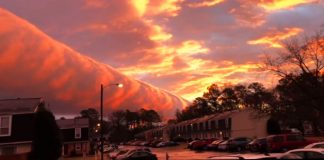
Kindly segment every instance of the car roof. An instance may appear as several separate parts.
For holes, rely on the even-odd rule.
[[[311,148],[316,145],[319,145],[324,144],[324,142],[315,142],[317,143],[312,143],[304,147],[305,148]]]
[[[289,153],[297,151],[312,151],[324,153],[324,148],[302,148],[300,149],[296,149],[288,151],[287,153]]]
[[[274,159],[281,156],[283,154],[281,153],[273,153],[268,155],[262,154],[257,154],[250,153],[246,154],[239,154],[224,156],[217,156],[209,157],[209,159],[234,159],[238,158],[239,160],[239,158],[248,159],[253,159],[270,158],[274,158]]]
[[[269,137],[281,136],[294,135],[302,135],[298,133],[288,133],[284,134],[278,134],[266,136]]]

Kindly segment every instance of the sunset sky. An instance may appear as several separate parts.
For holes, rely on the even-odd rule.
[[[183,108],[196,97],[201,95],[211,83],[215,83],[221,86],[228,84],[247,83],[256,81],[261,82],[270,87],[276,84],[277,79],[270,73],[262,71],[259,67],[264,54],[275,55],[282,47],[280,42],[293,36],[307,35],[324,28],[324,0],[318,0],[69,0],[63,1],[55,0],[0,0],[0,67],[1,85],[0,98],[40,96],[45,96],[55,105],[60,106],[66,105],[86,107],[90,105],[97,105],[100,83],[122,82],[126,84],[124,89],[108,88],[106,105],[112,108],[135,108],[141,107],[152,108],[162,111],[165,116],[173,115],[175,108]],[[111,101],[117,98],[121,101]],[[64,112],[61,106],[60,112]]]

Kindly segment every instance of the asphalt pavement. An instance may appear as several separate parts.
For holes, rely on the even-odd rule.
[[[227,152],[207,151],[194,151],[186,148],[187,144],[181,144],[178,146],[171,147],[157,148],[150,148],[153,154],[157,154],[158,160],[167,160],[167,155],[169,158],[169,160],[205,160],[209,158],[209,157],[218,156],[222,156],[240,154],[250,154],[252,153],[246,152],[248,153],[240,152],[242,153]],[[95,155],[97,156],[84,157],[64,158],[61,159],[63,160],[100,160],[100,155]],[[129,149],[142,148],[144,147],[132,146],[119,146],[119,149]],[[104,158],[106,158],[103,160],[109,160],[108,156],[105,154]],[[254,155],[256,155],[257,154],[252,154]]]
[[[157,155],[158,159],[159,160],[166,160],[166,157],[169,156],[169,160],[205,160],[209,157],[214,156],[219,156],[230,155],[234,153],[223,152],[207,151],[196,151],[190,150],[186,148],[187,144],[181,144],[178,146],[171,147],[157,148],[150,148],[152,152],[153,153]],[[135,146],[120,146],[120,148],[130,149],[137,148],[139,148]]]

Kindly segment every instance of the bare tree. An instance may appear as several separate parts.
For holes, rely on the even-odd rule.
[[[281,77],[285,77],[289,75],[310,74],[315,74],[317,78],[321,72],[322,74],[324,67],[324,41],[323,30],[318,32],[314,36],[295,37],[288,40],[282,42],[284,50],[275,57],[271,56],[266,56],[264,64],[264,68],[268,70],[272,71],[276,74]]]
[[[296,37],[283,42],[284,50],[274,57],[267,56],[264,63],[264,68],[273,72],[282,78],[276,88],[285,104],[293,105],[301,118],[305,117],[306,111],[313,118],[314,126],[317,126],[317,122],[319,122],[320,115],[324,115],[324,78],[324,40],[323,31],[320,31],[312,36]]]

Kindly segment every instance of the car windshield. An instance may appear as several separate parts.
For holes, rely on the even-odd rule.
[[[324,144],[318,144],[313,147],[314,148],[324,148]]]
[[[118,152],[117,155],[121,155],[126,153],[130,150],[122,150]]]
[[[256,139],[254,140],[253,140],[249,143],[256,143],[260,140]]]

